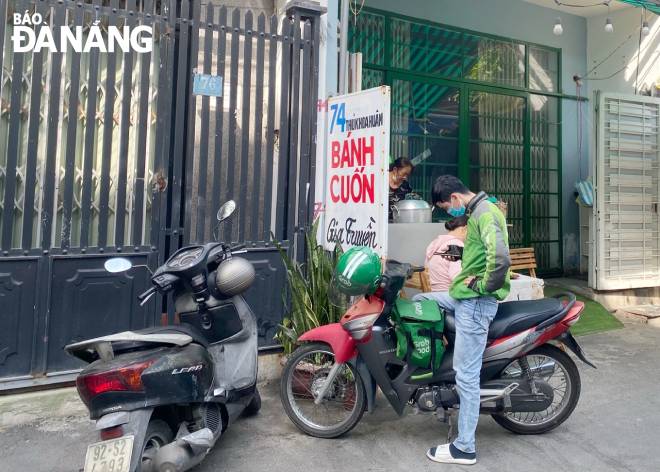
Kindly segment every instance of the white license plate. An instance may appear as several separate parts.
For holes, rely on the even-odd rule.
[[[84,472],[129,472],[133,446],[134,436],[124,436],[119,438],[96,443],[88,446],[86,455]]]

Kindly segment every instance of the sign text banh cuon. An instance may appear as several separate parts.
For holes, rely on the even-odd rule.
[[[327,168],[326,172],[324,234],[325,246],[330,249],[338,242],[344,250],[354,246],[366,246],[384,256],[387,248],[387,168],[389,161],[389,112],[390,104],[389,87],[380,87],[343,96],[333,97],[328,100]]]

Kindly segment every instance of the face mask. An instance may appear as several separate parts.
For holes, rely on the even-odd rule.
[[[465,205],[461,205],[461,206],[457,208],[451,207],[447,210],[447,212],[450,216],[455,217],[459,217],[464,215],[466,211]]]

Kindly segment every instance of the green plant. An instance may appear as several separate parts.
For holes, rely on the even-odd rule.
[[[292,259],[278,242],[274,242],[279,251],[287,273],[287,288],[283,294],[283,301],[287,308],[286,315],[278,329],[275,338],[283,347],[285,354],[289,354],[296,348],[298,336],[313,328],[338,321],[343,314],[342,310],[329,302],[328,292],[333,273],[337,260],[342,254],[341,248],[338,244],[334,251],[328,251],[318,244],[316,239],[319,223],[318,219],[305,234],[305,263],[300,263]]]

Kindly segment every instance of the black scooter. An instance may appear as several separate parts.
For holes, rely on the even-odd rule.
[[[169,258],[151,277],[153,287],[138,297],[142,305],[156,292],[163,294],[171,292],[181,324],[119,333],[67,345],[66,351],[89,364],[77,377],[77,389],[99,431],[100,441],[88,446],[83,472],[178,472],[187,470],[202,461],[224,431],[240,414],[256,414],[262,403],[256,387],[257,371],[257,328],[255,316],[241,295],[254,282],[255,272],[251,263],[241,257],[232,257],[243,247],[229,247],[221,242],[182,248]],[[123,258],[112,258],[104,264],[107,271],[117,273],[132,269],[131,261]],[[230,217],[237,205],[230,200],[217,213],[218,224]]]

